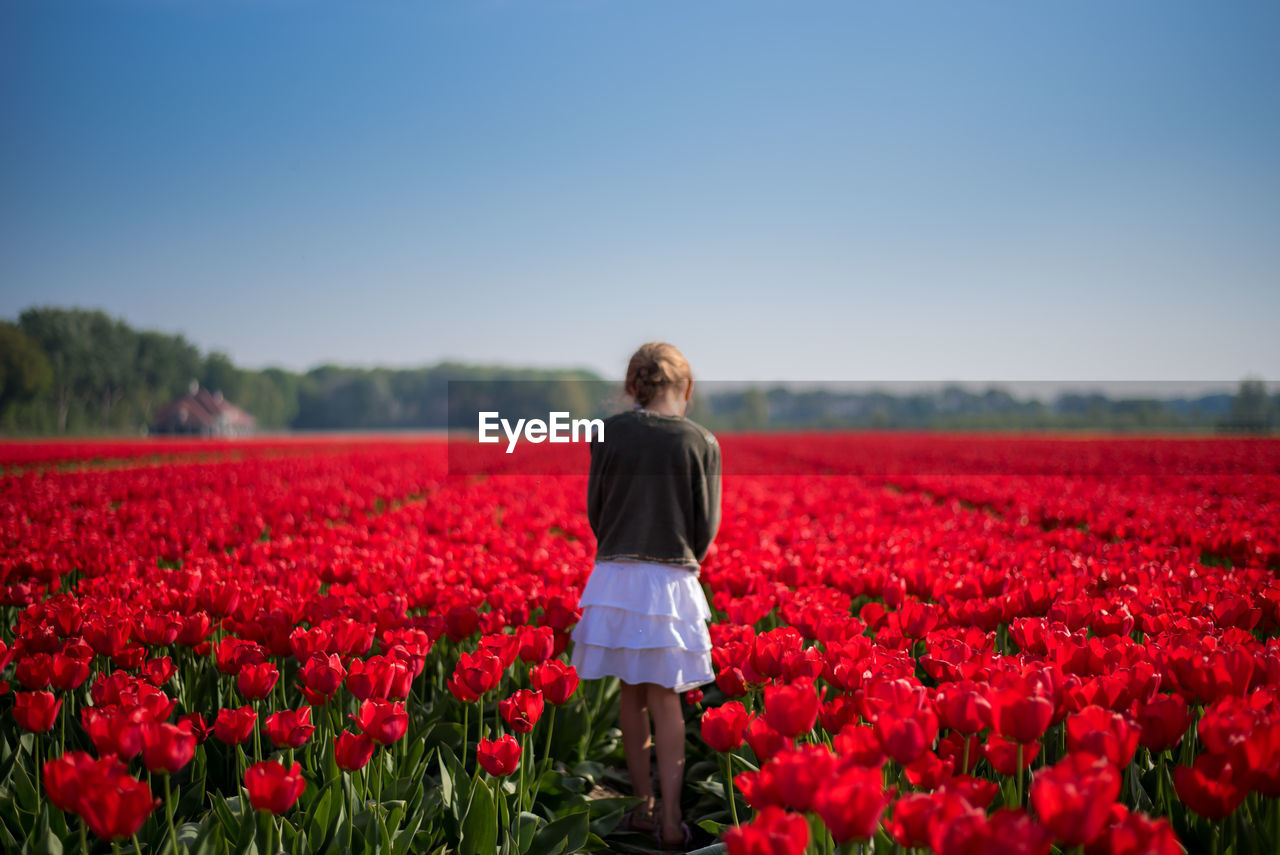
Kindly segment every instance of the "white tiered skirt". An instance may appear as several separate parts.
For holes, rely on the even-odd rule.
[[[710,652],[711,646],[707,623],[712,617],[696,571],[668,565],[625,562],[602,562],[595,564],[579,601],[584,613],[570,635],[574,643],[571,660],[580,677],[591,680],[613,675],[631,684],[653,682],[681,693],[714,681]]]

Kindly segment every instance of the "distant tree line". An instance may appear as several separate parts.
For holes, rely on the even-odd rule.
[[[996,386],[977,393],[956,385],[917,394],[892,394],[885,392],[849,392],[831,388],[800,391],[781,386],[718,393],[701,399],[702,408],[696,418],[714,429],[773,430],[825,428],[840,429],[1034,430],[1173,431],[1268,433],[1280,426],[1280,396],[1268,395],[1264,382],[1251,378],[1242,382],[1237,393],[1171,398],[1113,398],[1100,394],[1061,393],[1047,402],[1034,398],[1021,399]]]
[[[469,404],[545,410],[548,403],[577,412],[599,408],[591,397],[607,384],[591,372],[517,369],[447,363],[412,369],[364,368],[322,365],[301,373],[279,368],[253,370],[237,367],[223,351],[204,353],[181,335],[137,329],[97,309],[34,307],[24,310],[15,322],[0,320],[0,432],[29,435],[143,433],[151,425],[156,411],[173,397],[186,393],[193,380],[255,415],[260,430],[443,428],[452,420],[457,423]],[[450,408],[450,388],[454,391],[454,406]],[[474,416],[465,426],[475,428]]]
[[[578,415],[601,415],[621,407],[618,385],[591,372],[524,369],[446,363],[407,369],[369,368],[322,365],[300,373],[281,368],[243,369],[220,350],[204,353],[181,335],[134,328],[100,310],[31,306],[13,322],[0,320],[0,432],[11,435],[136,434],[147,431],[157,410],[196,381],[256,416],[260,430],[475,428],[477,411],[493,410],[531,418],[559,409]],[[712,429],[893,428],[974,429],[1213,430],[1264,433],[1280,428],[1280,396],[1269,395],[1262,380],[1244,380],[1236,393],[1172,399],[1114,399],[1101,395],[1061,395],[1049,403],[1019,399],[996,387],[977,393],[954,385],[923,394],[854,393],[833,389],[799,390],[782,387],[698,391],[692,416]]]

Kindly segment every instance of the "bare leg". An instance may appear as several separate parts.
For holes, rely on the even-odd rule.
[[[643,800],[642,807],[647,816],[652,816],[655,803],[650,774],[650,719],[647,703],[646,688],[651,684],[632,684],[621,682],[619,709],[619,721],[623,736],[624,753],[634,795]],[[643,826],[644,822],[636,822],[637,827]]]
[[[685,766],[685,727],[680,696],[671,689],[655,684],[647,684],[648,709],[654,723],[658,766],[662,798],[661,825],[663,843],[679,843],[683,838],[682,828],[681,795]]]

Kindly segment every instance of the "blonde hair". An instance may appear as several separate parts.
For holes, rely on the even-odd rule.
[[[688,361],[676,347],[666,342],[650,342],[641,346],[631,357],[626,374],[625,390],[642,408],[651,403],[666,389],[692,380],[692,374]]]

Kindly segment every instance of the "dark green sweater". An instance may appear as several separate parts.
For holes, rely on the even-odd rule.
[[[592,443],[588,487],[588,519],[597,539],[597,561],[628,559],[698,568],[719,528],[721,495],[721,459],[719,443],[708,430],[683,417],[661,415],[634,409],[605,419],[603,440]]]

